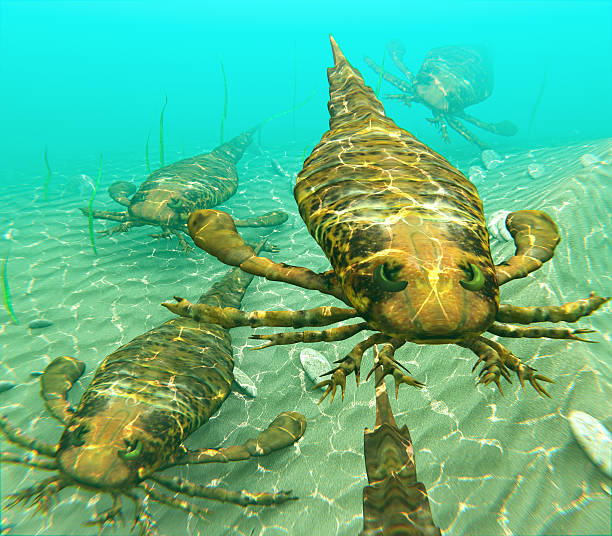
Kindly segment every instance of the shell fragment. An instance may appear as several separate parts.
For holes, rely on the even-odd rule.
[[[611,477],[612,449],[612,436],[608,430],[596,419],[590,415],[581,411],[572,411],[569,415],[569,421],[572,432],[577,441],[594,465],[598,467],[606,476]]]
[[[325,373],[330,371],[333,367],[329,363],[327,359],[320,353],[310,348],[306,348],[300,352],[300,360],[302,367],[309,379],[315,383],[318,383],[323,379],[319,377]]]

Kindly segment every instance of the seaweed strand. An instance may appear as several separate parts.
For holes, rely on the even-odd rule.
[[[386,55],[386,49],[383,54],[382,62],[380,71],[376,87],[375,94],[378,99],[379,94],[381,87],[384,70],[384,67]]]
[[[150,139],[151,131],[149,130],[146,141],[145,150],[145,157],[147,172],[150,176],[151,170],[149,158],[149,143]]]
[[[50,183],[51,175],[51,171],[48,160],[47,150],[47,146],[45,144],[44,149],[44,155],[43,153],[45,166],[46,166],[47,174],[44,184],[44,201],[48,201],[48,188]]]
[[[543,78],[536,101],[531,115],[528,127],[528,135],[532,134],[531,133],[535,117],[540,105],[544,92],[547,81],[548,73],[548,62],[547,62],[544,69],[544,73]]]
[[[1,279],[2,293],[4,306],[6,310],[11,318],[14,324],[19,325],[19,322],[14,311],[12,304],[8,281],[8,273],[7,268],[10,251],[10,242],[9,244],[6,255],[2,263]]]
[[[164,165],[164,143],[163,124],[164,114],[167,104],[167,95],[165,91],[164,92],[165,99],[161,110],[160,119],[160,164],[162,168]]]
[[[222,73],[224,88],[224,105],[223,114],[221,122],[220,133],[220,143],[223,144],[224,132],[224,128],[227,115],[228,105],[228,93],[226,76],[223,63],[221,59],[219,59]]]
[[[93,226],[93,209],[92,211],[93,204],[101,178],[102,164],[102,154],[100,154],[100,158],[99,167],[98,173],[93,192],[88,205],[89,234],[92,247],[94,254],[97,255],[97,250],[95,244],[95,240]]]
[[[293,99],[292,119],[293,133],[293,139],[297,138],[296,137],[296,123],[295,118],[296,104],[297,82],[297,59],[296,42],[294,39],[294,45],[293,49],[294,55],[294,76]]]

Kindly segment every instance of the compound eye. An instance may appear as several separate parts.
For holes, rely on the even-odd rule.
[[[374,269],[373,276],[374,282],[383,290],[391,292],[399,292],[406,288],[407,282],[398,278],[398,275],[401,268],[399,265],[392,268],[386,262],[379,265]]]
[[[469,263],[469,268],[465,270],[469,273],[470,279],[466,280],[460,280],[461,286],[467,290],[474,291],[479,291],[484,287],[485,283],[485,279],[483,274],[480,268],[473,263]]]
[[[138,458],[142,452],[142,442],[138,439],[133,441],[129,440],[125,440],[126,445],[126,449],[119,450],[118,455],[122,458],[126,460],[132,460]]]

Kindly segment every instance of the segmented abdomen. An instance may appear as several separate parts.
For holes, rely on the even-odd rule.
[[[103,414],[105,409],[114,399],[119,398],[128,402],[126,406],[133,407],[137,425],[159,442],[176,446],[214,414],[229,394],[233,377],[233,363],[231,341],[228,331],[214,324],[198,323],[190,319],[179,318],[171,320],[152,330],[137,337],[108,356],[99,367],[77,410],[77,418]]]
[[[295,195],[301,215],[309,230],[326,254],[338,274],[367,257],[384,251],[393,244],[395,224],[402,223],[435,234],[434,238],[440,238],[460,243],[460,247],[485,258],[490,258],[488,239],[482,205],[475,187],[457,170],[443,158],[383,116],[371,113],[341,125],[326,134],[305,163],[295,188]]]

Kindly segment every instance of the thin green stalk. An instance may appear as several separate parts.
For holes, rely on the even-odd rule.
[[[376,97],[378,98],[382,82],[385,61],[386,55],[386,49],[383,54],[381,69],[379,75],[375,92]]]
[[[93,226],[93,212],[92,208],[93,204],[101,178],[102,164],[102,154],[100,154],[99,168],[97,177],[93,192],[88,205],[89,234],[92,247],[94,254],[97,255],[97,250],[95,244],[95,240]]]
[[[316,86],[307,99],[298,104],[298,105],[273,115],[261,122],[262,127],[268,122],[274,119],[276,119],[285,115],[292,111],[298,110],[309,102],[314,95],[316,90]]]
[[[1,279],[3,300],[5,308],[12,320],[14,324],[18,325],[19,323],[13,308],[11,298],[8,282],[8,274],[7,270],[8,260],[10,252],[10,242],[9,244],[6,255],[2,263]]]
[[[297,59],[296,42],[294,39],[294,45],[293,49],[294,55],[294,77],[293,100],[292,118],[293,134],[294,141],[296,137],[296,123],[295,118],[296,104],[297,82]]]
[[[150,139],[151,131],[149,130],[146,142],[145,149],[145,158],[147,170],[148,174],[151,174],[151,170],[149,158],[149,143]]]
[[[47,201],[48,199],[48,188],[50,183],[51,175],[51,171],[48,160],[47,151],[47,147],[45,144],[44,149],[44,161],[47,171],[47,175],[44,184],[44,200]]]
[[[528,127],[528,134],[531,135],[532,128],[536,114],[538,110],[543,96],[547,81],[548,71],[548,62],[547,62],[544,69],[544,73],[542,82],[540,88],[530,119]]]
[[[167,104],[167,95],[165,91],[164,92],[165,99],[161,110],[160,119],[160,164],[162,168],[164,165],[164,143],[163,124],[164,114]]]
[[[227,115],[228,105],[228,96],[227,81],[223,63],[220,58],[220,64],[222,73],[224,88],[224,105],[223,114],[221,122],[220,133],[220,142],[222,145],[224,137],[224,128]]]

